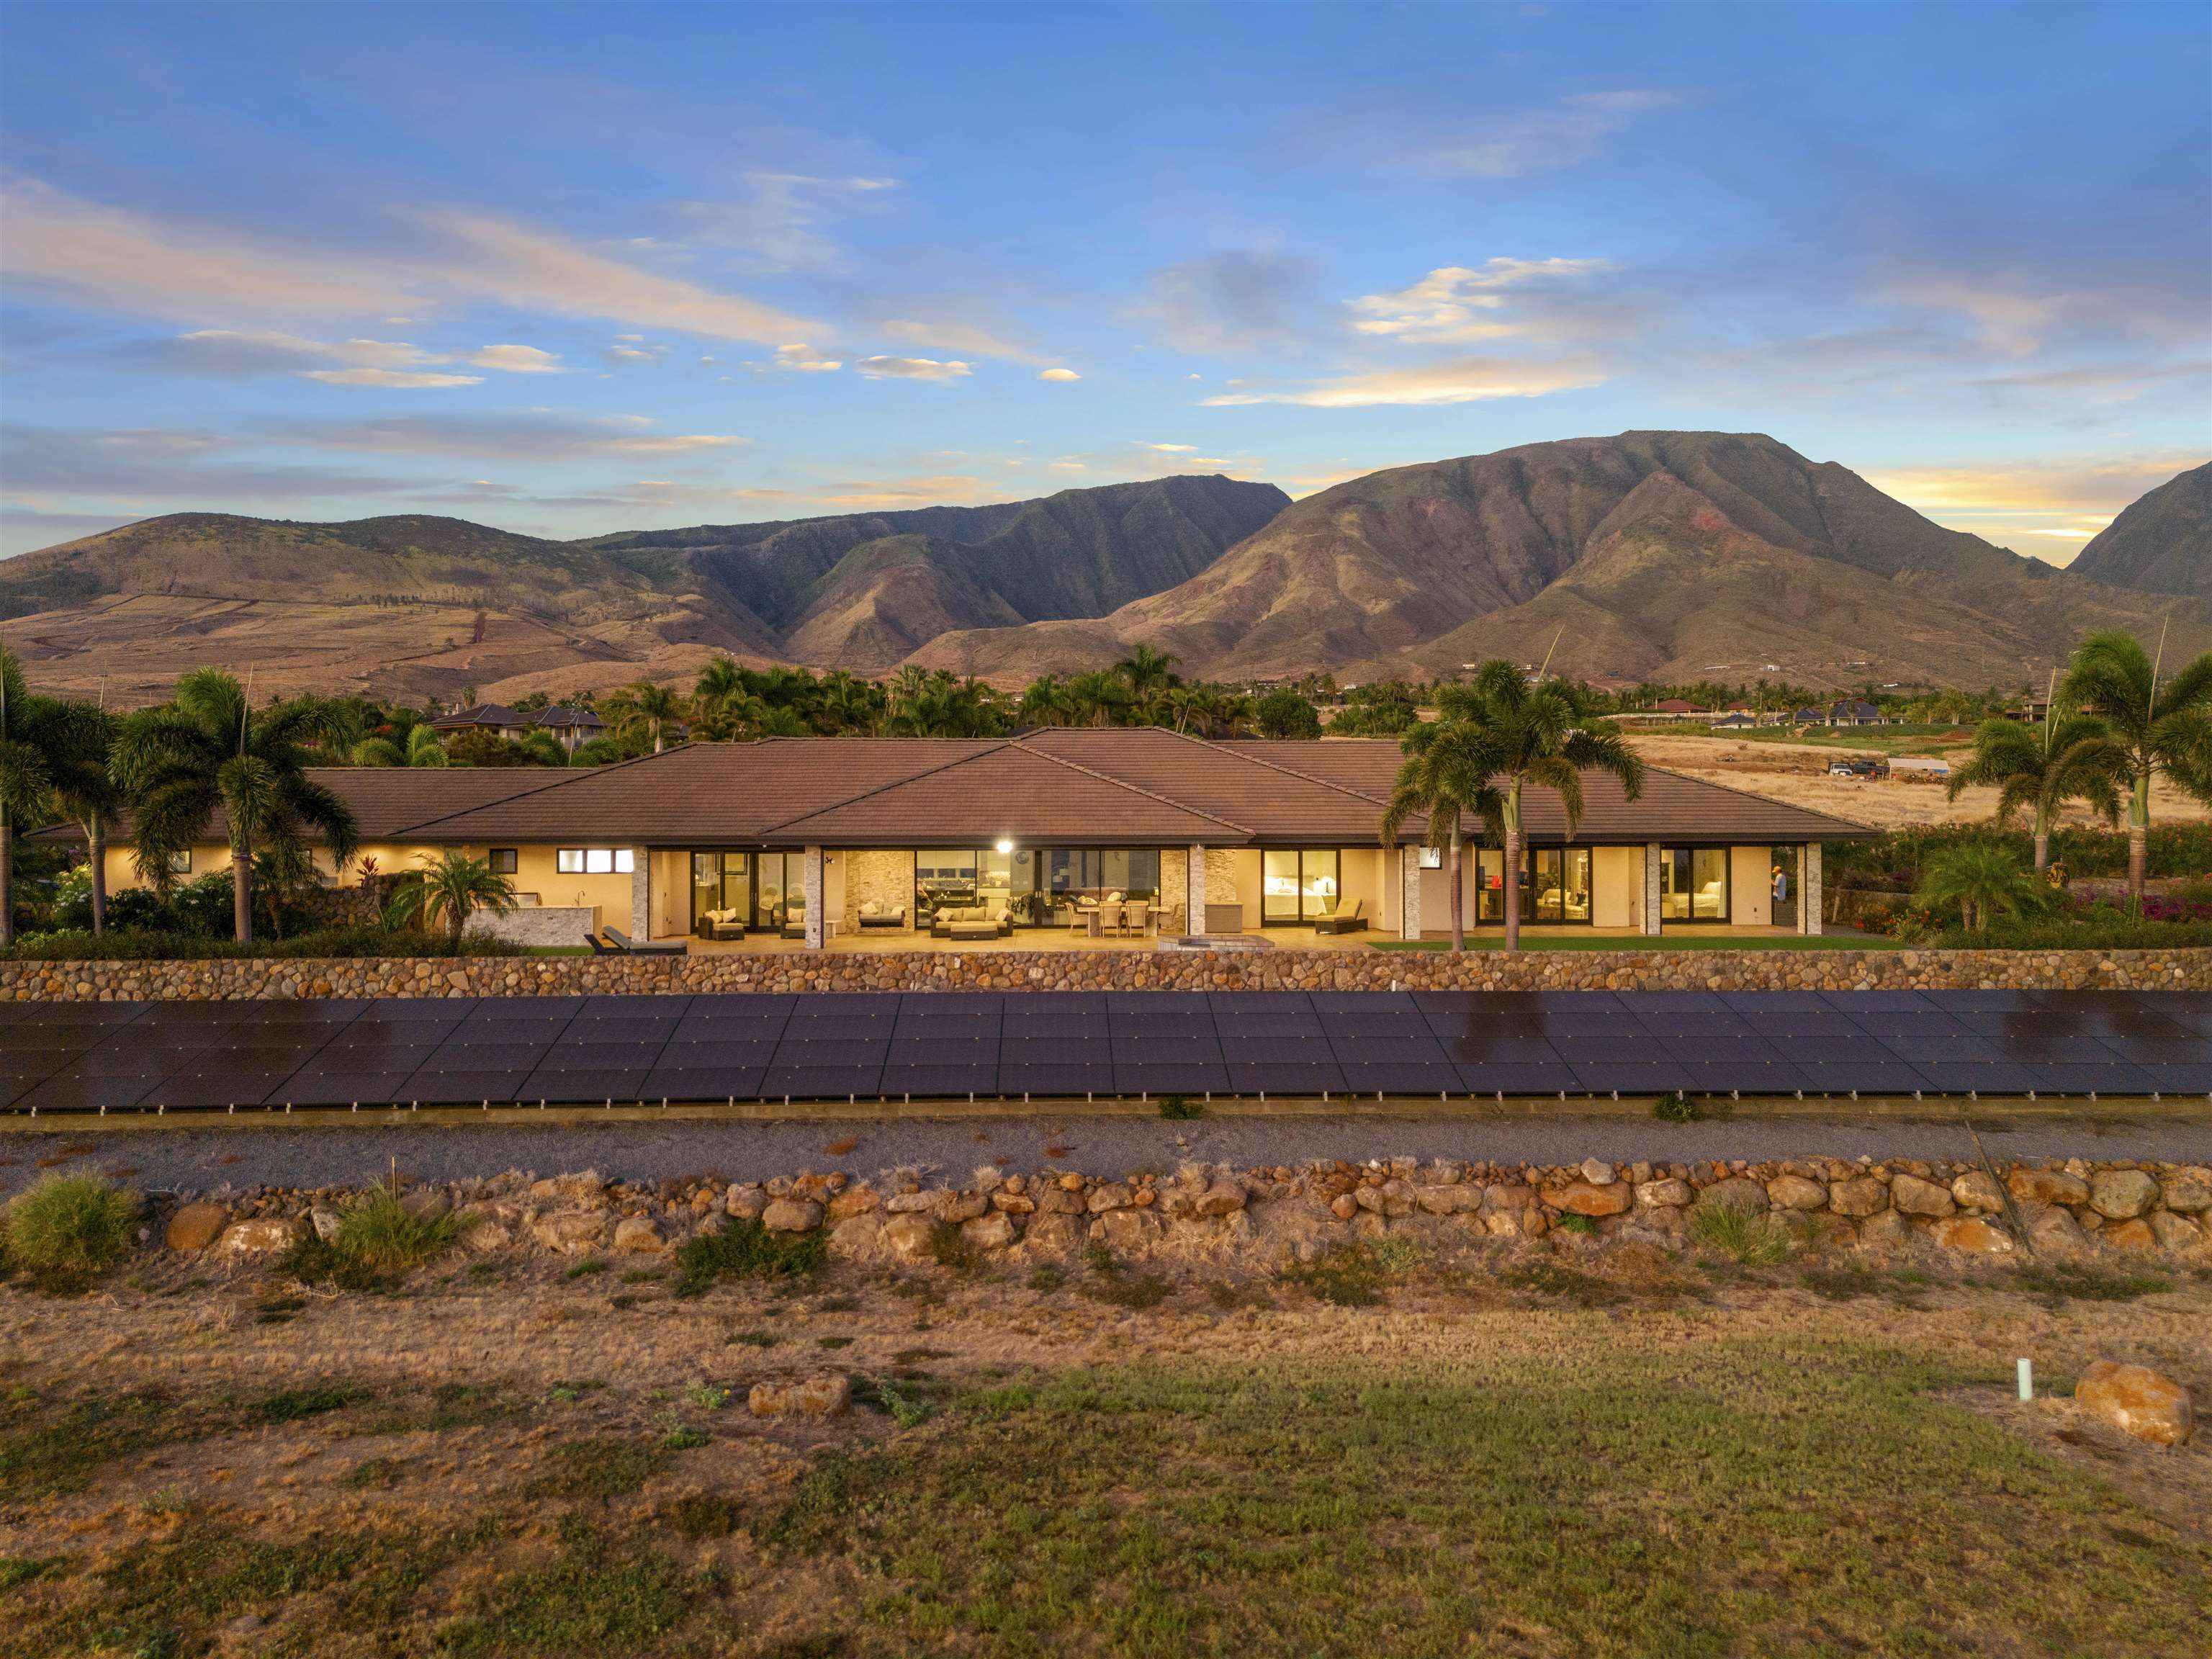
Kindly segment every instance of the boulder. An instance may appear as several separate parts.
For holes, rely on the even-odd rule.
[[[1229,1179],[1222,1179],[1211,1183],[1197,1200],[1196,1208],[1200,1215],[1212,1218],[1222,1218],[1243,1211],[1248,1201],[1248,1194],[1242,1182]]]
[[[760,1218],[763,1227],[769,1231],[794,1233],[811,1231],[821,1225],[824,1213],[823,1206],[811,1199],[784,1198],[772,1200],[765,1206]]]
[[[595,1170],[583,1172],[556,1176],[536,1182],[529,1189],[530,1198],[541,1204],[559,1201],[574,1205],[595,1204],[604,1200],[605,1180]]]
[[[619,1254],[659,1254],[667,1247],[657,1224],[647,1217],[629,1216],[622,1218],[616,1224],[613,1235],[613,1248]]]
[[[488,1255],[507,1248],[514,1242],[514,1232],[507,1225],[490,1213],[479,1212],[473,1221],[462,1234],[462,1243],[466,1250],[474,1255]]]
[[[276,1217],[252,1217],[237,1221],[223,1231],[218,1247],[226,1254],[263,1254],[290,1249],[297,1236],[296,1224],[289,1218]]]
[[[1633,1200],[1632,1191],[1626,1184],[1614,1182],[1601,1185],[1579,1179],[1559,1188],[1545,1189],[1542,1194],[1544,1203],[1566,1212],[1594,1218],[1618,1214],[1629,1208]]]
[[[170,1217],[165,1232],[165,1242],[170,1249],[181,1252],[195,1252],[204,1249],[222,1235],[229,1219],[228,1209],[220,1203],[201,1200],[181,1205]]]
[[[2075,1402],[2088,1414],[2150,1444],[2178,1446],[2191,1438],[2194,1424],[2193,1403],[2187,1389],[2173,1379],[2147,1367],[2100,1360],[2087,1366],[2076,1384]]]
[[[610,1226],[605,1212],[596,1211],[563,1210],[539,1215],[531,1224],[531,1233],[543,1247],[562,1255],[583,1255],[605,1243]]]
[[[1747,1176],[1729,1176],[1709,1185],[1698,1193],[1697,1202],[1716,1207],[1765,1210],[1771,1206],[1766,1185]]]
[[[2085,1248],[2088,1239],[2071,1212],[2061,1205],[2045,1206],[2029,1220],[2029,1240],[2037,1251],[2064,1255],[2078,1253]]]
[[[946,1193],[940,1200],[936,1212],[939,1218],[950,1224],[961,1224],[982,1216],[991,1207],[989,1195],[982,1193]]]
[[[766,1193],[759,1187],[732,1185],[725,1196],[725,1209],[731,1217],[749,1219],[759,1219],[769,1200]]]
[[[825,1211],[827,1219],[834,1223],[877,1210],[882,1204],[881,1195],[872,1187],[864,1184],[849,1188],[830,1198]]]
[[[2005,1201],[2004,1191],[1992,1176],[1984,1170],[1975,1170],[1960,1174],[1951,1183],[1952,1198],[1960,1208],[1990,1213],[2002,1211]]]
[[[929,1256],[935,1223],[929,1217],[915,1212],[893,1213],[882,1227],[882,1238],[894,1251],[909,1260],[918,1260]]]
[[[1890,1201],[1894,1209],[1907,1214],[1943,1218],[1954,1212],[1956,1206],[1949,1188],[1908,1174],[1900,1173],[1894,1176],[1890,1184]]]
[[[2212,1170],[2201,1167],[2189,1167],[2178,1171],[2162,1183],[2162,1194],[2166,1208],[2177,1213],[2196,1215],[2212,1210]]]
[[[1420,1187],[1414,1190],[1417,1208],[1431,1214],[1452,1214],[1480,1211],[1484,1199],[1483,1188],[1469,1184]]]
[[[449,1212],[452,1207],[449,1194],[442,1186],[409,1188],[399,1199],[400,1206],[407,1213],[424,1220],[434,1220]]]
[[[1108,1211],[1098,1216],[1092,1223],[1092,1236],[1116,1254],[1139,1254],[1146,1250],[1160,1235],[1163,1224],[1159,1218],[1148,1211],[1131,1207]]]
[[[1695,1195],[1686,1182],[1674,1177],[1644,1181],[1634,1187],[1635,1203],[1641,1208],[1678,1208],[1690,1206]]]
[[[1889,1207],[1889,1188],[1873,1176],[1861,1176],[1831,1182],[1829,1195],[1831,1209],[1838,1215],[1853,1218],[1870,1217]]]
[[[2016,1167],[2008,1173],[2006,1185],[2016,1199],[2051,1205],[2080,1206],[2089,1202],[2090,1190],[2088,1182],[2064,1171]]]
[[[2160,1194],[2158,1183],[2148,1173],[2137,1170],[2100,1170],[2090,1182],[2090,1202],[2094,1210],[2110,1220],[2124,1221],[2141,1215],[2156,1201]]]
[[[2160,1249],[2172,1254],[2187,1254],[2200,1249],[2205,1242],[2205,1237],[2198,1224],[2185,1217],[2159,1209],[2144,1218]]]
[[[1594,1185],[1602,1186],[1612,1184],[1619,1179],[1613,1165],[1592,1158],[1585,1159],[1579,1167],[1583,1180]]]
[[[753,1385],[748,1395],[748,1408],[754,1417],[800,1416],[826,1418],[844,1415],[850,1405],[850,1382],[844,1375],[826,1374],[785,1387],[764,1382]]]
[[[885,1218],[877,1211],[848,1217],[831,1224],[826,1241],[830,1254],[841,1259],[864,1259],[872,1254],[881,1239],[886,1225]]]
[[[1004,1212],[994,1209],[961,1223],[961,1231],[963,1240],[973,1248],[989,1249],[1005,1248],[1014,1243],[1018,1235],[1012,1217]]]
[[[307,1218],[318,1237],[325,1243],[333,1242],[340,1231],[343,1218],[337,1210],[327,1206],[318,1204],[310,1207]]]
[[[1865,1218],[1859,1223],[1856,1247],[1870,1253],[1885,1255],[1899,1253],[1909,1248],[1912,1242],[1912,1231],[1905,1216],[1895,1209],[1885,1209]]]
[[[919,1213],[928,1214],[934,1212],[943,1200],[941,1191],[894,1194],[883,1200],[883,1206],[887,1213],[896,1214]]]
[[[1108,1182],[1091,1189],[1087,1195],[1087,1208],[1091,1213],[1097,1214],[1131,1206],[1135,1203],[1134,1195],[1129,1186],[1123,1182]]]
[[[1943,1248],[1969,1253],[1996,1255],[2010,1254],[2015,1247],[2010,1235],[1977,1215],[1961,1215],[1939,1219],[1930,1232],[1935,1242]]]
[[[2096,1235],[2099,1238],[2113,1248],[2131,1253],[2147,1255],[2154,1253],[2158,1246],[2157,1235],[2144,1219],[2138,1217],[2106,1227]]]
[[[1766,1194],[1775,1207],[1796,1211],[1817,1211],[1826,1206],[1829,1197],[1826,1183],[1787,1173],[1770,1181],[1765,1185]]]

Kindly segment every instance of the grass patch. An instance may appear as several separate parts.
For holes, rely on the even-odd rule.
[[[1651,1114],[1655,1119],[1673,1123],[1686,1123],[1701,1119],[1705,1115],[1698,1102],[1683,1091],[1676,1090],[1658,1098],[1654,1104]]]
[[[1699,1204],[1692,1207],[1688,1217],[1692,1237],[1699,1245],[1718,1253],[1741,1267],[1773,1267],[1788,1258],[1792,1248],[1791,1237],[1765,1212],[1745,1204]]]
[[[754,1535],[771,1553],[856,1574],[867,1652],[955,1651],[975,1656],[1261,1652],[1321,1656],[1466,1654],[1479,1631],[1500,1651],[1705,1659],[1735,1654],[1930,1656],[1966,1651],[2196,1656],[2212,1559],[2201,1538],[2140,1510],[1951,1400],[1953,1389],[1999,1383],[1883,1350],[1706,1343],[1622,1353],[1609,1335],[1567,1349],[1548,1339],[1439,1371],[1139,1368],[1082,1374],[960,1396],[933,1430],[857,1455],[826,1454]]]
[[[737,1502],[720,1493],[690,1493],[677,1500],[669,1511],[670,1522],[680,1535],[692,1540],[726,1537],[736,1530],[742,1520],[742,1510]]]
[[[2054,1262],[2026,1266],[2015,1274],[2014,1282],[2021,1290],[2040,1297],[2054,1308],[2069,1300],[2120,1302],[2172,1291],[2172,1280],[2155,1273],[2117,1271],[2090,1265]]]
[[[569,1266],[564,1272],[564,1279],[572,1281],[605,1273],[607,1269],[607,1263],[602,1259],[593,1256],[586,1255]]]
[[[1026,1280],[1029,1290],[1040,1294],[1050,1294],[1060,1289],[1066,1283],[1066,1276],[1065,1270],[1055,1263],[1040,1263],[1031,1268]]]
[[[1607,1279],[1548,1261],[1535,1260],[1511,1267],[1500,1274],[1500,1281],[1512,1287],[1547,1296],[1562,1297],[1586,1309],[1615,1306],[1628,1299],[1625,1291]]]
[[[1390,1265],[1395,1257],[1381,1255],[1376,1246],[1346,1243],[1334,1245],[1312,1262],[1285,1270],[1280,1277],[1285,1285],[1307,1291],[1317,1298],[1341,1307],[1364,1307],[1382,1304],[1391,1273],[1398,1269]]]
[[[1830,1267],[1809,1267],[1801,1271],[1800,1279],[1805,1287],[1828,1302],[1844,1302],[1863,1297],[1880,1297],[1903,1307],[1917,1307],[1928,1284],[1925,1274],[1914,1268],[1879,1270],[1860,1262],[1848,1261]]]
[[[666,1454],[657,1443],[608,1437],[593,1437],[560,1443],[550,1448],[540,1473],[527,1488],[527,1496],[608,1500],[635,1491],[665,1468]]]
[[[561,1556],[550,1565],[507,1576],[483,1595],[472,1613],[439,1632],[438,1652],[453,1659],[538,1659],[538,1656],[632,1654],[647,1651],[684,1621],[702,1584],[683,1571],[664,1554],[647,1547],[618,1547],[592,1523],[572,1516],[560,1524]]]
[[[85,1490],[108,1462],[221,1431],[235,1421],[235,1412],[191,1404],[152,1391],[89,1394],[52,1403],[27,1389],[9,1395],[0,1407],[0,1498],[31,1501]]]
[[[827,1241],[820,1231],[804,1233],[771,1232],[755,1219],[732,1217],[718,1233],[696,1235],[681,1243],[676,1253],[676,1296],[696,1297],[722,1279],[794,1279],[817,1273],[826,1260]]]
[[[388,1490],[402,1483],[406,1477],[407,1466],[404,1460],[386,1456],[367,1459],[348,1472],[339,1481],[341,1486],[352,1491]]]
[[[764,1350],[775,1346],[781,1339],[775,1333],[759,1330],[732,1333],[726,1340],[726,1346],[745,1346]]]
[[[119,1188],[99,1176],[52,1174],[12,1200],[0,1214],[0,1261],[7,1269],[26,1273],[38,1288],[58,1295],[84,1291],[114,1267],[130,1249],[141,1202],[137,1194]]]
[[[268,1394],[249,1402],[245,1408],[245,1419],[251,1424],[265,1425],[293,1422],[345,1409],[369,1399],[369,1390],[356,1385],[340,1383],[324,1383]]]

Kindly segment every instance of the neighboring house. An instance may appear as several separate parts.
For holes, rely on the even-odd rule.
[[[1800,708],[1790,717],[1792,724],[1806,725],[1824,723],[1827,717],[1824,710],[1817,708]]]
[[[537,712],[533,723],[538,728],[551,732],[566,750],[572,753],[581,744],[605,734],[607,724],[590,708],[556,704]]]
[[[1857,700],[1845,700],[1832,704],[1826,714],[1827,723],[1836,726],[1870,725],[1881,723],[1881,716],[1877,707],[1871,703]]]
[[[1757,726],[1760,722],[1750,713],[1737,712],[1729,714],[1711,722],[1714,729],[1737,729]]]
[[[366,853],[388,874],[449,847],[484,858],[575,932],[612,924],[641,939],[753,931],[800,949],[890,928],[949,949],[984,933],[1029,936],[1045,949],[1110,906],[1175,931],[1218,933],[1364,922],[1371,933],[1435,937],[1449,929],[1449,871],[1427,866],[1425,824],[1409,822],[1391,847],[1377,845],[1377,823],[1404,757],[1394,739],[1209,741],[1160,730],[1043,729],[1003,739],[816,738],[690,745],[590,769],[331,769],[316,771],[356,811]],[[1585,817],[1571,841],[1556,794],[1531,787],[1524,799],[1523,917],[1529,924],[1658,933],[1663,926],[1803,926],[1796,895],[1817,884],[1820,842],[1870,838],[1875,831],[1820,812],[1650,768],[1641,798],[1631,803],[1608,775],[1584,777]],[[1472,816],[1462,823],[1465,921],[1478,929],[1503,924],[1504,863]],[[111,884],[137,884],[124,825],[109,853]],[[227,866],[219,823],[187,874]],[[555,943],[556,917],[507,918],[535,943]],[[1791,871],[1785,915],[1772,914],[1776,868]],[[69,842],[82,831],[58,825],[40,836]]]
[[[1678,698],[1666,698],[1659,701],[1653,705],[1653,712],[1661,714],[1684,716],[1704,712],[1690,702]]]
[[[445,736],[471,731],[488,731],[509,739],[520,739],[532,729],[532,717],[503,705],[480,705],[436,718],[430,722],[431,729]]]

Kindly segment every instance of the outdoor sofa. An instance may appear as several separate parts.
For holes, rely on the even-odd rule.
[[[859,906],[857,913],[858,924],[862,928],[902,928],[906,926],[907,910],[903,905],[884,907],[872,901],[865,901]]]
[[[933,914],[930,932],[933,937],[957,939],[974,939],[1012,935],[1012,927],[1011,910],[1002,907],[994,912],[987,906],[940,907]]]
[[[694,932],[700,937],[713,940],[742,940],[746,935],[746,926],[737,908],[710,908],[700,913]]]

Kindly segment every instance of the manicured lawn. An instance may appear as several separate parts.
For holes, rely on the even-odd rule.
[[[1622,936],[1580,938],[1522,935],[1523,951],[1669,951],[1773,949],[1778,950],[1875,950],[1899,948],[1889,942],[1862,935],[1814,936],[1793,935],[1753,935],[1737,938],[1709,935],[1660,937]],[[1449,951],[1449,939],[1371,940],[1372,948],[1383,951]],[[1470,930],[1467,941],[1468,951],[1503,951],[1503,937],[1487,929],[1480,934]]]

